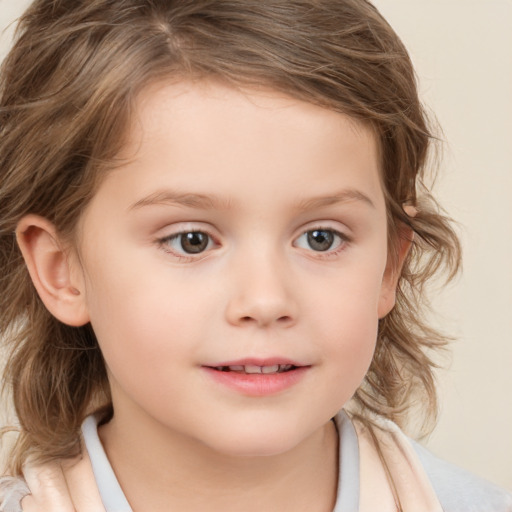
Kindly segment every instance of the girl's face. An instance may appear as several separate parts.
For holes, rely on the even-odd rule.
[[[133,426],[138,425],[231,455],[266,455],[283,453],[317,433],[350,398],[362,381],[372,359],[379,320],[394,304],[395,274],[387,265],[387,233],[385,204],[379,176],[378,153],[372,132],[345,116],[268,90],[243,92],[213,83],[166,83],[148,88],[138,99],[137,112],[123,155],[127,163],[108,174],[84,214],[79,227],[80,273],[83,299],[109,371],[116,421]]]

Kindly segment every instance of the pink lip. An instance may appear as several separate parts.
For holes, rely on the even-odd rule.
[[[227,361],[201,367],[202,370],[217,383],[246,396],[260,397],[274,395],[289,389],[300,382],[304,378],[311,366],[307,365],[302,365],[289,359],[283,358],[267,358],[263,359],[255,358],[248,358],[234,361]],[[247,366],[245,365],[263,366],[286,365],[292,365],[297,367],[287,372],[268,374],[248,374],[226,371],[221,371],[216,369],[217,367],[234,366]]]

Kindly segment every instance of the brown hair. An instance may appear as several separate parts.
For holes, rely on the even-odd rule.
[[[96,408],[111,403],[103,360],[92,327],[70,327],[55,320],[44,307],[33,286],[13,234],[21,217],[30,212],[51,220],[63,236],[72,236],[78,218],[120,149],[136,96],[146,84],[163,77],[217,78],[239,87],[265,85],[286,94],[348,115],[372,127],[380,145],[382,174],[388,211],[391,248],[406,224],[415,232],[413,247],[403,267],[395,309],[380,322],[376,351],[369,372],[354,398],[363,411],[374,411],[400,422],[418,393],[426,396],[431,406],[424,411],[435,412],[436,398],[429,350],[442,345],[445,339],[425,323],[422,290],[427,280],[444,266],[452,277],[459,265],[459,245],[456,235],[422,183],[431,136],[417,92],[415,76],[408,54],[396,34],[371,4],[363,0],[36,0],[21,18],[14,47],[3,64],[0,86],[0,265],[1,269],[0,330],[9,353],[3,381],[12,395],[21,430],[9,469],[17,474],[29,453],[42,460],[75,455],[79,448],[79,429],[84,416]],[[403,204],[415,205],[418,211],[414,218],[404,214]]]

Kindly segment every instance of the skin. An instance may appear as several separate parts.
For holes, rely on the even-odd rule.
[[[386,209],[380,180],[377,145],[371,131],[345,116],[268,90],[239,91],[216,83],[164,82],[149,87],[139,96],[136,116],[121,158],[127,162],[106,176],[78,224],[76,251],[65,247],[50,222],[34,216],[24,217],[18,228],[18,239],[34,282],[49,311],[69,325],[92,323],[107,365],[114,404],[114,418],[100,429],[100,437],[133,510],[207,510],[329,511],[334,506],[337,478],[337,435],[330,419],[345,405],[362,381],[373,356],[379,319],[393,308],[399,266],[409,247],[402,241],[397,268],[388,264]],[[287,390],[267,396],[248,396],[216,382],[204,370],[204,366],[249,357],[290,359],[308,367],[301,379]],[[208,235],[205,251],[189,255],[182,249],[179,232],[201,232]],[[323,252],[311,246],[308,234],[316,229],[333,236],[332,246]]]

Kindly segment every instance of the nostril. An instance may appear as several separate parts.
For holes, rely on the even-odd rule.
[[[257,317],[248,316],[244,316],[240,318],[240,323],[245,324],[251,323],[266,324],[272,323],[272,321],[268,319],[263,320],[259,321]],[[282,324],[286,324],[291,323],[292,319],[292,317],[287,315],[276,318],[274,321],[277,323]]]

